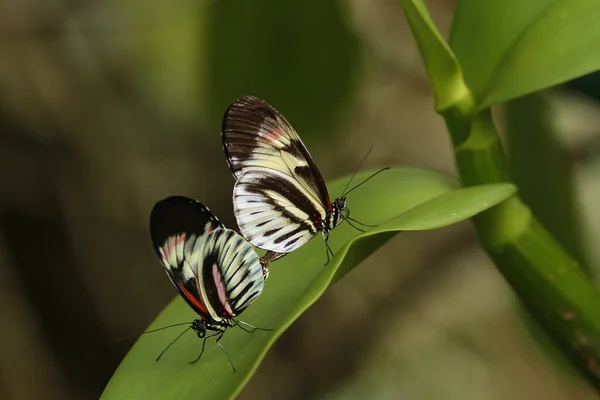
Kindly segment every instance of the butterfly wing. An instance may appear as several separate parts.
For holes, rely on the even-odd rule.
[[[157,203],[152,211],[150,220],[151,236],[156,251],[171,281],[188,304],[204,319],[211,322],[218,322],[237,315],[259,296],[262,291],[264,280],[259,259],[251,245],[233,231],[225,228],[205,206],[194,200],[183,197],[170,197]]]
[[[216,315],[223,318],[230,318],[240,314],[261,294],[264,286],[263,268],[253,247],[235,231],[228,229],[217,229],[208,235],[204,249],[204,267],[202,271],[202,280],[204,289]]]
[[[314,220],[325,221],[332,207],[325,183],[311,156],[296,132],[282,115],[265,101],[252,96],[242,96],[230,105],[225,114],[222,131],[223,146],[232,172],[238,181],[234,190],[234,206],[238,223],[245,236],[252,244],[268,250],[289,252],[310,240],[321,227],[315,225]],[[281,232],[260,240],[260,232],[269,232],[275,229]],[[292,234],[291,240],[281,239],[281,234]],[[304,234],[294,233],[300,227],[305,228]],[[259,210],[258,201],[265,203]],[[288,231],[285,224],[292,224]],[[306,225],[313,225],[310,230]],[[238,211],[245,210],[241,215]]]
[[[321,223],[321,216],[315,209],[306,192],[301,186],[295,185],[291,177],[278,171],[266,168],[256,168],[241,175],[234,187],[233,201],[235,214],[241,231],[245,238],[257,247],[279,253],[288,253],[308,242],[317,233]]]

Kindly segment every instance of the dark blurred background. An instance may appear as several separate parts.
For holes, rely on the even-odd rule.
[[[114,340],[123,336],[136,337],[175,294],[157,262],[149,240],[148,217],[154,202],[169,195],[184,194],[204,201],[227,225],[234,226],[230,200],[233,181],[220,148],[220,120],[227,105],[240,95],[251,94],[264,98],[286,115],[306,142],[327,180],[352,172],[371,144],[376,145],[367,166],[396,165],[419,166],[454,175],[453,160],[443,122],[435,113],[426,75],[399,5],[395,0],[282,0],[79,1],[4,0],[0,2],[0,304],[0,399],[96,399],[132,342]],[[270,352],[240,399],[595,399],[589,387],[554,364],[525,325],[511,291],[478,246],[470,222],[437,231],[401,234],[339,283],[293,325]],[[572,165],[586,238],[600,235],[599,128],[598,78],[543,93],[550,119]],[[441,30],[448,33],[454,6],[453,0],[426,1]],[[597,259],[597,247],[585,246],[589,258]]]

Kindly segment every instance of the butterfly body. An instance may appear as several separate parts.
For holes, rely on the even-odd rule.
[[[191,329],[195,331],[200,339],[204,339],[209,331],[220,333],[225,332],[229,328],[235,326],[234,320],[227,320],[233,322],[218,322],[220,323],[213,322],[209,322],[203,319],[194,319],[191,324]]]

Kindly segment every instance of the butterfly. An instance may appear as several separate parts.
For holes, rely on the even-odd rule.
[[[190,326],[165,348],[158,357],[157,361],[172,344],[189,329],[194,330],[203,341],[201,353],[193,362],[199,361],[203,353],[206,340],[211,337],[216,337],[216,343],[226,355],[234,371],[234,366],[220,341],[226,329],[237,326],[248,332],[258,329],[265,330],[235,319],[239,315],[260,296],[264,286],[264,271],[254,248],[236,232],[226,228],[208,208],[199,202],[182,196],[173,196],[157,202],[151,211],[150,228],[152,242],[167,275],[172,283],[186,302],[200,317],[191,322]],[[247,330],[244,325],[252,329]]]
[[[328,263],[331,250],[327,243],[330,232],[344,221],[348,221],[353,227],[362,231],[351,222],[367,226],[351,218],[346,196],[360,185],[387,168],[382,169],[346,192],[352,178],[340,196],[331,201],[323,178],[305,145],[285,117],[265,101],[253,96],[242,96],[234,101],[226,110],[222,125],[222,143],[229,166],[236,180],[233,191],[234,213],[242,235],[255,246],[269,251],[262,259],[265,265],[302,246],[320,232],[325,240]]]

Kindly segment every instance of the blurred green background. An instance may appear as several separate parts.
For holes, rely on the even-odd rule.
[[[165,2],[132,0],[53,2],[6,0],[0,3],[0,397],[4,399],[96,399],[135,338],[175,294],[151,248],[147,224],[150,209],[157,200],[176,193],[196,198],[208,205],[226,225],[235,226],[230,198],[233,182],[220,145],[220,123],[225,107],[241,94],[254,94],[270,102],[289,119],[306,143],[327,180],[353,172],[371,144],[375,147],[365,166],[411,165],[455,175],[450,145],[442,119],[435,114],[425,70],[397,1],[323,0],[205,0]],[[470,222],[439,230],[401,234],[334,287],[279,340],[240,397],[246,399],[595,399],[587,385],[557,367],[533,341],[511,292],[478,245]],[[600,120],[597,78],[554,89],[497,109],[497,121],[507,130],[522,130],[520,137],[526,143],[527,135],[551,130],[555,138],[550,151],[561,154],[565,164],[546,177],[569,175],[574,178],[573,194],[580,206],[581,230],[588,239],[569,246],[580,259],[600,257],[594,238],[600,233],[600,181]],[[430,0],[426,4],[443,32],[448,33],[455,4],[450,0]],[[518,154],[519,170],[527,170],[527,154]],[[535,188],[523,191],[526,201],[535,202]],[[552,209],[539,217],[551,225]],[[528,148],[508,141],[508,150]]]

